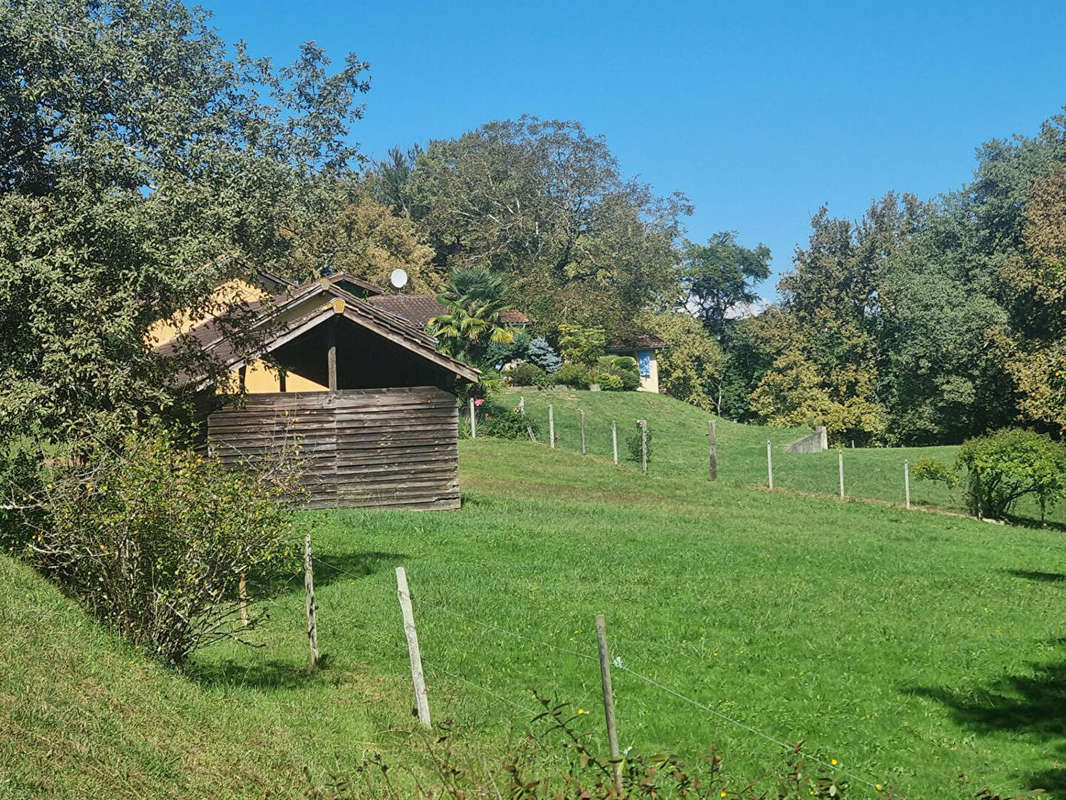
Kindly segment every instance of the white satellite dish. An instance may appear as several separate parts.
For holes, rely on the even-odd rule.
[[[405,270],[398,268],[392,271],[390,277],[390,282],[393,287],[397,289],[401,289],[408,283],[408,276]]]

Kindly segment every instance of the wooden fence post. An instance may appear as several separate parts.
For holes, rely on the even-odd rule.
[[[427,728],[431,727],[430,714],[417,634],[414,619],[411,599],[404,567],[396,567],[397,593],[403,617],[404,629],[408,645],[410,664],[418,718],[421,724]]]
[[[766,450],[767,454],[767,463],[768,487],[771,491],[773,488],[773,477],[772,454],[772,445],[770,440],[767,440]]]
[[[476,423],[475,402],[473,397],[469,397],[468,401],[471,435],[471,439],[476,439]]]
[[[584,410],[580,410],[581,449],[581,453],[586,455],[586,438],[585,415]]]
[[[716,448],[717,444],[716,427],[716,421],[712,417],[709,421],[709,481],[716,481],[718,469]]]
[[[613,461],[616,466],[618,463],[618,452],[617,429],[616,422],[612,420],[612,439]]]
[[[520,396],[520,400],[518,409],[520,413],[525,414],[524,396]]]
[[[838,448],[838,463],[839,485],[839,494],[841,500],[845,499],[844,474],[843,455],[843,448]]]
[[[237,598],[241,604],[241,628],[248,628],[248,580],[242,571],[240,584],[237,587]]]
[[[613,764],[615,790],[620,798],[622,794],[623,761],[619,751],[611,678],[609,657],[606,636],[604,614],[598,614],[595,619],[601,670],[601,677],[605,715],[608,735],[611,760]]]
[[[317,626],[316,615],[317,609],[314,597],[312,553],[311,546],[311,533],[307,532],[305,536],[305,550],[304,557],[307,630],[309,641],[311,669],[316,669],[319,661],[319,653],[317,637]]]
[[[911,508],[910,491],[909,460],[905,459],[904,464],[905,503],[906,510]]]
[[[642,473],[646,475],[648,472],[648,459],[647,436],[647,421],[642,419],[638,421],[641,433],[641,465]]]
[[[554,449],[555,447],[554,419],[553,412],[553,406],[549,404],[548,409],[549,433],[549,443],[551,448]]]

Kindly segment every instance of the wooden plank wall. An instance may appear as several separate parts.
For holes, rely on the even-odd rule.
[[[458,476],[458,410],[455,395],[434,386],[325,392],[257,394],[247,395],[244,407],[222,409],[208,416],[208,438],[211,448],[227,465],[255,467],[287,446],[296,445],[304,468],[303,482],[309,493],[308,508],[375,507],[426,509],[452,509],[460,507]]]

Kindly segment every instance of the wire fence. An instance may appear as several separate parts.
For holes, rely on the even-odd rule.
[[[720,438],[711,423],[724,424],[729,421],[711,414],[706,428],[697,426],[684,438],[664,438],[652,420],[648,426],[649,445],[654,451],[648,470],[649,475],[689,479],[702,485],[709,479],[733,485],[901,507],[908,510],[957,513],[964,512],[964,501],[959,493],[936,481],[916,481],[910,472],[917,461],[930,456],[928,448],[857,447],[853,441],[824,450],[791,452],[787,441],[737,442],[728,432]],[[592,461],[613,461],[616,442],[619,466],[640,471],[639,421],[626,418],[612,419],[608,415],[562,403],[550,405],[555,448],[589,455]],[[541,426],[540,444],[548,444],[549,415],[542,399],[524,408],[524,413]],[[464,434],[469,434],[469,410],[460,410],[465,423]],[[932,455],[953,460],[953,448]]]
[[[628,666],[622,656],[615,653],[610,665],[656,690],[683,702],[727,724],[789,752],[795,752],[798,746],[742,720],[726,714],[711,706]],[[430,602],[420,596],[417,603],[420,612],[428,608],[469,625],[529,643],[583,662],[599,662],[598,656],[566,647],[562,647],[542,637],[533,636],[455,612],[441,604]],[[518,711],[529,715],[528,723],[543,711],[518,703],[494,687],[486,686],[448,669],[435,658],[429,658],[423,655],[420,662],[432,673],[472,688]],[[843,766],[839,762],[814,755],[805,747],[804,759],[876,791],[883,792],[884,783],[873,781]],[[314,562],[353,579],[366,578],[338,567],[315,555]],[[388,642],[382,638],[380,642],[399,654],[407,655],[407,648],[395,642]],[[527,685],[534,686],[541,676],[526,676],[532,678]],[[906,800],[905,796],[896,791],[892,796]]]

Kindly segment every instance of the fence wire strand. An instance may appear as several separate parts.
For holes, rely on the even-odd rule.
[[[710,714],[719,719],[767,741],[788,751],[795,751],[795,745],[790,744],[746,723],[731,717],[652,678],[626,666],[619,657],[612,662],[614,667],[678,699]],[[467,623],[500,633],[585,660],[598,661],[597,657],[571,649],[459,614],[435,602],[429,602],[420,596],[419,605],[433,608]],[[535,715],[540,712],[512,701],[495,691],[449,671],[423,657],[421,662],[435,672],[472,687],[523,712]],[[841,774],[878,792],[883,791],[881,786],[830,762],[810,756],[806,756],[809,761]],[[313,555],[313,560],[339,573],[355,579],[364,578],[365,574],[357,576]],[[908,800],[903,794],[895,793],[899,800]],[[406,648],[390,643],[398,649],[406,652]]]

